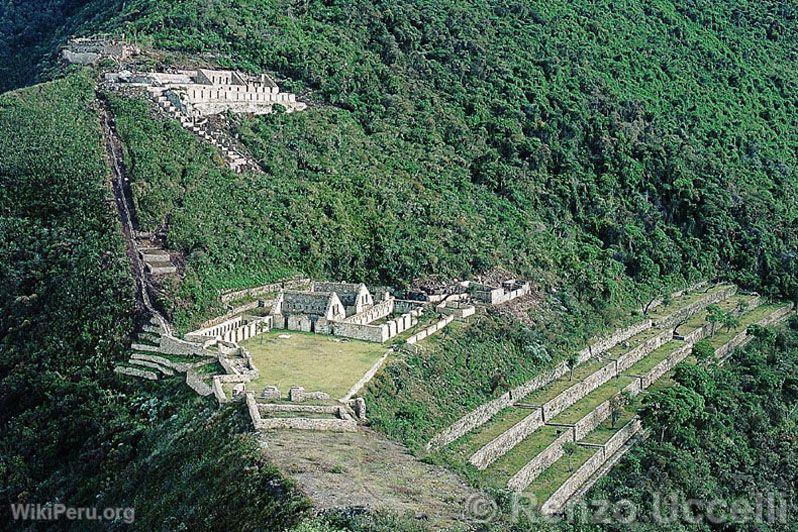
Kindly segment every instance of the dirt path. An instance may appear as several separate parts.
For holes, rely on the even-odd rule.
[[[300,487],[314,502],[319,509],[348,508],[367,508],[373,510],[388,510],[402,515],[411,514],[433,529],[455,528],[468,529],[471,522],[468,510],[475,500],[486,501],[486,496],[479,493],[445,468],[419,461],[402,446],[369,429],[362,429],[354,433],[324,433],[297,431],[278,431],[262,433],[259,438],[266,444],[265,456],[296,481]]]

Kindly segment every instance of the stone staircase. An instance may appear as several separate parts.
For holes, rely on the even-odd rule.
[[[135,238],[137,252],[145,265],[147,272],[153,275],[168,275],[177,273],[177,269],[172,261],[168,252],[164,250],[159,242],[152,233],[138,233]]]
[[[201,395],[212,395],[211,381],[214,374],[221,370],[216,366],[217,355],[211,351],[196,347],[193,353],[168,334],[156,318],[152,317],[135,337],[131,346],[131,355],[125,363],[117,365],[115,373],[155,381],[185,373],[186,382]]]
[[[179,121],[184,128],[195,134],[218,149],[232,170],[239,173],[245,170],[258,170],[258,165],[235,148],[234,144],[227,134],[211,127],[209,121],[187,101],[181,97],[176,91],[160,87],[147,87],[150,98],[166,113]]]

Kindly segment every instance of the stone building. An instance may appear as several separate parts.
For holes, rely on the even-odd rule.
[[[177,70],[165,73],[157,72],[138,73],[124,72],[106,75],[106,79],[109,83],[145,86],[149,89],[158,89],[158,94],[169,98],[176,107],[190,115],[195,113],[202,116],[213,115],[229,111],[235,113],[266,114],[272,112],[275,104],[279,104],[288,112],[305,110],[306,104],[298,102],[294,94],[281,92],[277,84],[267,75],[249,75],[236,71],[204,69],[200,68],[195,70]]]
[[[384,342],[416,324],[420,309],[406,309],[402,315],[392,316],[397,310],[395,298],[386,290],[381,290],[377,301],[364,283],[313,282],[309,290],[284,290],[275,301],[272,308],[272,315],[275,328],[334,335],[374,342]]]

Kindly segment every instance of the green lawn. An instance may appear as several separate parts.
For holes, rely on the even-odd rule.
[[[625,375],[644,375],[662,361],[666,359],[677,349],[684,345],[684,342],[680,340],[672,340],[654,350],[645,357],[622,373]]]
[[[573,372],[573,378],[569,371],[563,376],[543,388],[534,391],[523,398],[520,402],[530,404],[541,405],[554,398],[561,393],[579,382],[603,367],[609,362],[594,359],[576,367]]]
[[[266,385],[275,385],[285,394],[292,385],[302,386],[309,391],[319,390],[329,394],[336,399],[344,396],[348,391],[384,353],[386,348],[379,344],[353,340],[344,340],[336,337],[289,331],[273,331],[255,337],[241,343],[252,355],[254,364],[260,371],[260,377],[249,386],[259,393]],[[289,338],[279,338],[284,335]]]
[[[570,476],[582,465],[597,452],[597,448],[592,448],[576,446],[574,453],[571,457],[563,456],[537,477],[524,492],[525,495],[532,496],[538,505],[543,504],[565,481]]]
[[[635,379],[622,375],[617,378],[612,378],[611,380],[590,393],[570,407],[559,414],[551,420],[553,423],[572,424],[577,422],[592,411],[598,406],[612,397],[616,395],[626,386]]]

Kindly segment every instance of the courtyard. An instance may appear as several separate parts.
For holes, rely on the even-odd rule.
[[[322,391],[337,399],[343,397],[349,390],[385,353],[386,347],[375,343],[293,331],[271,331],[240,343],[251,353],[255,366],[259,369],[260,375],[258,379],[251,382],[248,387],[258,394],[267,386],[276,385],[285,396],[292,385],[302,386],[308,391]]]

